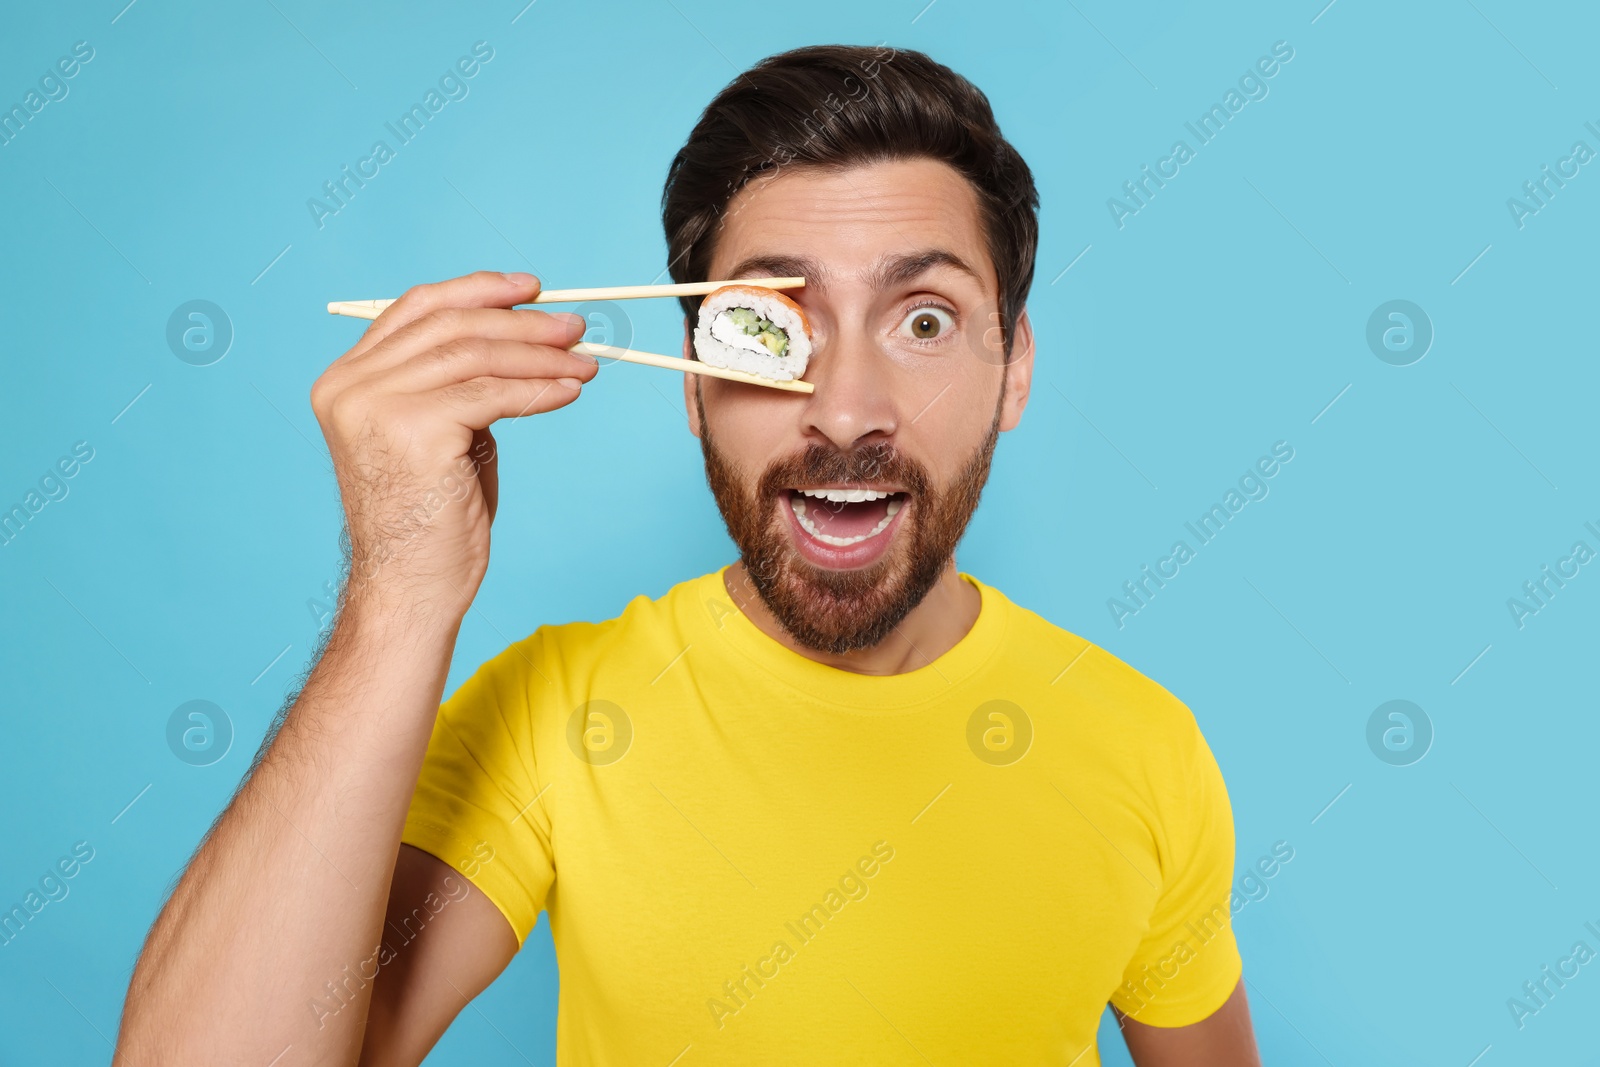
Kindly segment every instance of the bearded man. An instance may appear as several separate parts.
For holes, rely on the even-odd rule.
[[[460,1010],[504,969],[545,913],[560,967],[558,1064],[1099,1063],[1096,1030],[1109,1002],[1139,1067],[1257,1064],[1229,908],[1235,840],[1225,784],[1190,711],[1156,682],[957,568],[953,553],[978,504],[1000,434],[1019,425],[1029,398],[1036,339],[1026,310],[1039,228],[1034,180],[977,87],[921,53],[826,45],[775,55],[739,77],[710,104],[670,167],[662,204],[671,268],[677,281],[796,275],[813,342],[808,395],[685,373],[685,411],[739,559],[596,623],[543,624],[484,664],[440,706],[458,627],[484,575],[500,482],[490,424],[575,403],[599,368],[573,351],[583,320],[524,308],[540,288],[533,276],[484,272],[407,291],[311,389],[345,503],[350,569],[328,647],[159,916],[132,979],[118,1063],[419,1063]],[[443,484],[463,490],[419,520],[416,508]],[[686,299],[685,356],[697,307]]]

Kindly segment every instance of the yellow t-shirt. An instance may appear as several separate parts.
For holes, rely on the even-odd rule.
[[[1055,626],[966,574],[983,598],[976,625],[935,663],[899,676],[864,676],[815,663],[770,639],[732,604],[719,571],[678,584],[657,601],[637,596],[617,619],[543,627],[487,662],[441,706],[402,839],[464,872],[504,914],[521,942],[547,910],[561,976],[556,1061],[576,1065],[694,1063],[1099,1063],[1094,1036],[1107,1000],[1145,1024],[1176,1027],[1204,1019],[1224,1002],[1242,974],[1228,912],[1235,836],[1224,781],[1190,711],[1167,691],[1101,649]]]

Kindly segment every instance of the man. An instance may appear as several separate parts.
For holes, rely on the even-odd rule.
[[[559,1063],[1097,1063],[1096,1025],[1109,999],[1139,1067],[1257,1064],[1228,907],[1234,837],[1224,782],[1190,712],[1157,684],[955,568],[953,551],[979,499],[999,432],[1016,427],[1029,397],[1035,338],[1023,305],[1033,274],[1037,197],[1031,176],[974,86],[919,53],[823,46],[774,56],[735,81],[709,107],[670,170],[662,208],[674,274],[681,280],[795,273],[815,337],[810,396],[685,374],[686,413],[740,560],[599,623],[541,627],[488,662],[439,707],[456,631],[486,569],[499,483],[490,424],[572,403],[598,368],[567,350],[583,333],[575,317],[512,309],[538,291],[531,275],[482,273],[408,291],[312,388],[346,510],[350,575],[326,650],[239,793],[204,842],[154,927],[130,985],[118,1063],[417,1063],[547,912],[562,974],[556,1053]]]

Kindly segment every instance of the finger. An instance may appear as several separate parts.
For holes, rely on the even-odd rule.
[[[552,313],[535,310],[447,307],[434,310],[399,328],[385,340],[361,353],[345,357],[345,369],[365,371],[397,366],[431,349],[470,339],[507,340],[566,349],[582,337],[586,325],[581,316],[569,313]]]
[[[443,405],[456,415],[462,425],[477,430],[485,429],[498,419],[522,417],[551,411],[569,404],[581,394],[581,382],[572,376],[553,379],[509,379],[490,377],[479,377],[456,383],[418,396],[426,402]]]
[[[505,308],[531,301],[540,289],[540,280],[530,274],[519,272],[507,274],[490,271],[479,271],[441,282],[417,285],[407,290],[398,300],[383,311],[352,349],[351,354],[367,350],[380,342],[402,327],[431,312],[444,307],[482,307]]]
[[[593,359],[554,346],[479,337],[466,337],[431,348],[383,372],[381,382],[382,389],[403,392],[425,392],[481,377],[516,379],[572,377],[587,383],[600,369]]]

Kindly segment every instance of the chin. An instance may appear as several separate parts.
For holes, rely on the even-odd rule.
[[[831,654],[843,654],[876,646],[889,636],[935,585],[949,557],[932,558],[916,549],[922,543],[914,494],[891,486],[785,486],[770,497],[769,532],[755,552],[744,554],[744,564],[760,597],[786,632],[801,646]]]

